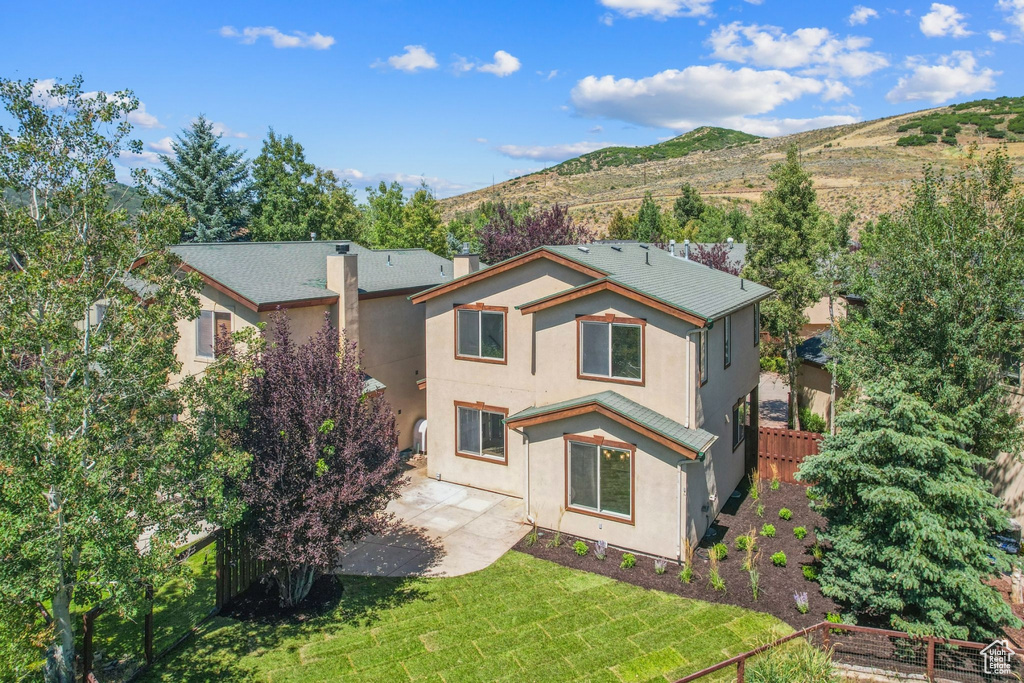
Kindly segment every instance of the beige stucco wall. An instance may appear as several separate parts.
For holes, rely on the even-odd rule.
[[[985,473],[986,478],[992,483],[993,492],[1003,500],[1004,506],[1012,518],[1024,525],[1024,462],[1019,458],[1008,453],[1000,453]],[[1024,390],[1018,389],[1012,394],[1012,402],[1018,413],[1024,414]]]
[[[744,476],[744,445],[731,449],[731,411],[735,402],[757,387],[759,367],[752,306],[732,315],[733,355],[731,366],[724,368],[724,323],[718,320],[709,332],[708,383],[696,392],[696,345],[689,335],[694,325],[610,292],[602,292],[525,316],[514,307],[590,280],[586,276],[546,260],[537,260],[429,300],[426,304],[428,440],[428,476],[524,498],[526,490],[525,449],[521,435],[509,431],[506,465],[456,456],[456,400],[507,409],[510,415],[529,407],[611,390],[686,425],[701,427],[720,437],[703,464],[692,466],[689,506],[691,533],[696,540]],[[637,462],[637,508],[637,529],[626,532],[617,540],[603,536],[611,543],[652,553],[675,556],[677,508],[663,512],[662,477],[669,476],[675,501],[675,463],[681,458],[660,445],[639,443],[640,435],[612,423],[588,428],[607,430],[611,439],[637,444],[643,453]],[[646,319],[644,387],[577,377],[577,315],[606,315]],[[455,359],[455,306],[474,303],[507,307],[507,365]],[[539,525],[555,529],[564,497],[564,475],[531,462],[531,490],[531,511]],[[565,421],[526,429],[548,461],[563,452],[562,433],[569,430]],[[579,526],[567,528],[563,518],[563,530],[597,538],[591,519],[572,522]],[[701,510],[711,493],[717,494],[713,509]],[[563,454],[557,457],[558,467],[563,467]]]
[[[395,412],[399,431],[399,447],[403,449],[412,447],[414,423],[426,415],[425,396],[416,388],[416,381],[423,376],[425,363],[424,305],[415,306],[403,295],[359,300],[359,339],[356,340],[363,355],[364,370],[386,385],[385,395]],[[231,312],[232,332],[264,322],[269,324],[274,312],[257,312],[209,286],[205,286],[199,294],[200,310]],[[171,378],[176,383],[184,376],[201,374],[213,360],[196,356],[197,320],[178,320],[179,339],[176,348],[176,355],[182,367],[179,373]],[[319,305],[284,309],[290,323],[293,339],[304,342],[318,332],[327,318],[337,321],[337,305]]]
[[[799,404],[801,408],[807,407],[814,413],[824,418],[827,425],[829,425],[831,398],[831,373],[826,369],[803,362],[799,367],[797,380]],[[837,386],[837,401],[843,397],[843,390]]]
[[[808,319],[803,328],[802,333],[805,337],[812,335],[830,326],[829,305],[829,300],[827,296],[822,298],[804,310],[804,314]],[[847,315],[848,305],[846,299],[840,296],[835,298],[833,306],[836,319],[844,319]]]

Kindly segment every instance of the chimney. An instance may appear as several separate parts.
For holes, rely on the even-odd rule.
[[[349,252],[349,244],[336,244],[336,253],[326,256],[327,289],[339,293],[338,302],[331,307],[331,322],[342,332],[346,333],[349,341],[359,342],[358,254]]]
[[[675,247],[676,243],[674,239],[670,239],[669,244],[669,251],[670,255],[675,256]]]
[[[464,249],[463,253],[457,254],[453,259],[453,268],[452,272],[454,277],[457,278],[479,270],[479,254],[468,254],[468,249]]]
[[[683,245],[683,257],[686,261],[690,259],[690,240],[685,238]]]

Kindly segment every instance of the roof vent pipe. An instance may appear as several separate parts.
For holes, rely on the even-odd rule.
[[[317,232],[312,232],[311,231],[310,236],[311,241],[316,241]]]
[[[734,238],[732,237],[728,237],[727,240],[728,248],[731,250],[734,246]]]
[[[343,244],[336,244],[336,254],[345,254],[349,253],[349,246],[348,242]]]
[[[391,255],[389,254],[388,253],[387,260],[387,266],[393,266],[392,261]]]
[[[440,267],[440,274],[443,278],[445,274],[444,269],[443,263]]]
[[[690,259],[690,240],[685,238],[683,245],[683,257],[686,261]]]
[[[464,254],[469,254],[470,252],[470,246],[469,242],[463,242],[461,248],[461,253]]]
[[[670,239],[669,244],[669,253],[674,256],[675,256],[675,245],[676,243],[674,239]]]
[[[650,262],[650,254],[648,251],[646,254],[646,265],[651,265]]]

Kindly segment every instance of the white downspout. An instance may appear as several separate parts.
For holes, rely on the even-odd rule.
[[[677,471],[678,475],[677,490],[678,511],[677,518],[677,562],[682,565],[682,553],[683,541],[682,541],[684,530],[688,533],[688,527],[686,517],[687,506],[688,502],[687,497],[687,487],[683,467],[685,465],[699,462],[699,460],[680,459],[677,463]]]
[[[687,403],[684,415],[684,427],[691,428],[691,415],[696,397],[696,391],[698,390],[699,382],[695,384],[695,380],[699,371],[699,356],[697,357],[695,365],[692,349],[697,345],[691,340],[691,335],[698,334],[705,328],[696,328],[686,333],[685,337],[689,343],[686,346],[686,362],[687,368],[686,399]]]
[[[531,524],[536,524],[531,512],[530,501],[530,440],[528,434],[523,430],[521,431],[512,427],[511,430],[522,435],[524,439],[525,449],[524,499],[526,512],[526,520]]]

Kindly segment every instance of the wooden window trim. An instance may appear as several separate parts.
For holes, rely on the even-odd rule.
[[[581,380],[606,382],[634,386],[645,386],[646,376],[646,331],[647,321],[644,319],[618,316],[610,313],[602,315],[582,315],[576,317],[577,345],[576,359],[577,363],[577,378]],[[583,322],[594,322],[610,324],[619,324],[639,326],[641,331],[641,378],[637,380],[588,374],[582,372],[582,326]]]
[[[507,408],[486,405],[483,401],[474,403],[458,401],[454,401],[454,407],[455,417],[454,424],[455,452],[456,456],[479,461],[506,466],[508,465],[508,426],[504,425],[504,457],[500,459],[488,456],[459,451],[459,425],[458,408],[464,408],[501,414],[507,418],[509,412]]]
[[[732,325],[732,314],[724,316],[723,322],[723,353],[724,369],[728,369],[731,365],[732,361],[733,342]]]
[[[453,306],[454,328],[454,358],[458,360],[503,365],[507,365],[508,353],[508,307],[494,306],[476,303],[474,304],[457,304]],[[460,355],[459,350],[458,321],[460,310],[469,310],[495,312],[500,312],[503,316],[503,358],[499,359]]]
[[[600,519],[635,526],[636,496],[636,445],[607,439],[600,436],[589,436],[573,434],[567,434],[563,436],[564,446],[564,509],[567,511]],[[630,516],[625,516],[612,514],[571,506],[569,502],[569,491],[570,487],[569,468],[570,446],[571,442],[582,443],[599,447],[603,446],[630,451]]]

